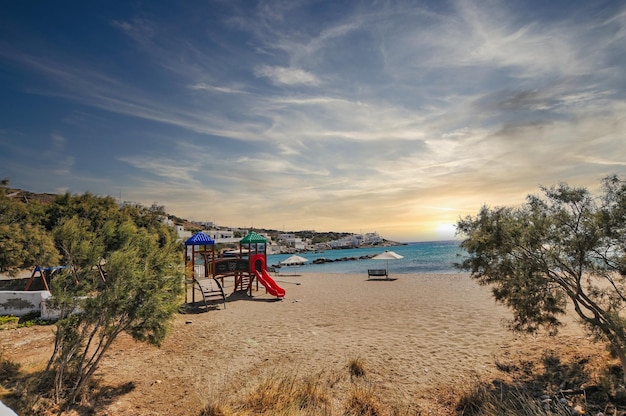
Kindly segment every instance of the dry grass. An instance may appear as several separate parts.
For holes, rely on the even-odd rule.
[[[273,376],[261,382],[243,401],[238,408],[246,414],[264,414],[289,415],[293,414],[330,415],[332,411],[331,398],[319,379],[312,377],[300,379],[291,375]]]
[[[344,415],[347,416],[379,416],[385,414],[383,403],[379,400],[373,387],[369,385],[363,386],[356,385],[358,386],[354,386],[347,400]]]
[[[233,414],[231,413],[230,413],[223,408],[220,404],[216,403],[213,403],[206,405],[204,409],[201,412],[199,416],[229,416]]]
[[[470,416],[497,415],[524,416],[544,416],[549,413],[552,416],[569,416],[572,414],[569,406],[558,401],[550,399],[544,403],[538,398],[532,395],[527,391],[516,389],[505,392],[501,389],[495,388],[491,385],[477,381],[476,383],[468,386],[468,390],[462,393],[460,397],[456,408],[459,415]]]
[[[346,372],[328,372],[304,377],[300,377],[287,373],[272,373],[250,389],[240,400],[220,404],[212,403],[206,405],[199,416],[228,416],[261,415],[294,416],[299,415],[343,415],[347,416],[356,415],[368,416],[395,415],[399,413],[389,411],[388,406],[379,399],[377,389],[367,380],[364,360],[358,358],[349,360]]]
[[[564,349],[557,351],[549,350],[535,356],[520,354],[507,362],[497,362],[502,377],[491,381],[477,379],[456,391],[457,395],[455,411],[457,415],[471,416],[488,415],[536,416],[544,415],[563,416],[588,414],[619,415],[626,414],[626,400],[620,397],[622,379],[623,375],[621,369],[608,355],[589,350],[582,353],[576,349]]]
[[[356,357],[349,360],[348,367],[351,377],[364,377],[365,375],[365,368],[363,360],[359,357]]]
[[[229,401],[225,403],[209,403],[201,412],[200,416],[266,415],[332,415],[332,398],[329,394],[329,385],[323,377],[311,377],[299,378],[291,374],[274,374],[268,376],[255,386],[238,401]]]
[[[583,414],[595,415],[601,412],[607,416],[622,415],[626,407],[626,390],[619,387],[623,374],[614,359],[598,351],[571,347],[554,351],[542,350],[533,354],[513,350],[496,362],[500,372],[495,379],[475,377],[457,385],[439,387],[434,391],[425,391],[418,397],[403,394],[391,384],[381,382],[380,376],[375,369],[367,368],[367,363],[359,357],[349,359],[345,365],[316,374],[299,375],[288,369],[273,369],[271,373],[251,378],[248,384],[238,384],[235,390],[228,380],[218,392],[207,392],[204,408],[196,414],[203,416],[233,416],[256,415],[299,416],[319,415],[368,416],[451,415],[475,416],[486,415],[538,416],[543,415],[559,416],[570,415],[575,407]],[[39,389],[42,372],[37,368],[24,368],[3,358],[0,350],[0,397],[22,414],[51,415],[58,411]],[[114,389],[103,387],[93,388],[92,407],[87,406],[66,414],[85,416],[95,414],[132,389],[133,385],[122,385]],[[550,401],[541,400],[544,395],[549,396]]]

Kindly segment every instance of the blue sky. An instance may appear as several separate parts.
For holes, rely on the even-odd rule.
[[[560,182],[594,189],[605,174],[626,174],[626,4],[621,1],[225,1],[86,1],[4,0],[0,6],[0,178],[9,178],[11,186],[38,192],[92,192],[150,205],[156,202],[177,216],[235,227],[265,227],[286,230],[374,232],[401,242],[451,238],[451,227],[461,216],[476,214],[483,204],[493,206],[522,204],[526,195]]]

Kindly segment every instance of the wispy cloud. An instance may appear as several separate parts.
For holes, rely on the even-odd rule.
[[[320,80],[315,75],[311,73],[298,68],[274,67],[264,65],[255,68],[254,72],[257,77],[266,77],[273,83],[277,85],[296,85],[300,84],[309,85],[320,85]]]
[[[207,91],[214,92],[229,94],[244,94],[247,92],[242,89],[230,87],[226,87],[209,85],[204,83],[200,83],[189,86],[190,89],[195,90],[203,90]]]

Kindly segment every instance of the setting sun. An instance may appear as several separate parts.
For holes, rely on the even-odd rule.
[[[450,240],[455,238],[456,229],[456,225],[454,224],[439,224],[436,228],[436,233],[437,239],[442,240]]]

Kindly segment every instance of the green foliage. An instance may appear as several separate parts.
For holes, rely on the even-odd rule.
[[[461,245],[470,255],[459,267],[468,271],[479,283],[491,286],[496,299],[513,310],[512,330],[535,332],[543,327],[555,333],[560,324],[559,317],[565,313],[568,302],[573,306],[581,321],[592,333],[608,342],[619,357],[626,371],[626,322],[620,313],[626,306],[626,280],[624,276],[626,261],[626,182],[612,175],[603,181],[603,193],[596,198],[583,188],[572,188],[565,184],[550,188],[542,188],[544,196],[528,196],[526,203],[519,207],[482,208],[476,217],[468,217],[459,221],[457,225],[458,233],[466,237]]]
[[[0,316],[0,330],[5,329],[10,329],[15,328],[18,326],[19,318],[15,316],[7,315],[4,315]]]
[[[11,315],[4,315],[0,316],[0,325],[8,324],[13,323],[17,324],[18,320],[19,322],[19,317]]]
[[[36,265],[48,266],[57,264],[59,257],[52,238],[35,220],[36,213],[41,211],[41,207],[38,203],[24,204],[10,197],[8,193],[8,180],[3,180],[0,184],[0,271],[13,275],[25,268],[30,268]]]
[[[71,404],[84,393],[88,381],[94,373],[101,359],[117,336],[125,331],[137,340],[159,345],[166,335],[170,320],[179,308],[182,294],[180,248],[172,231],[149,212],[140,208],[133,208],[113,213],[110,219],[101,214],[92,222],[72,209],[72,217],[62,219],[52,232],[68,266],[53,280],[54,306],[62,310],[62,318],[57,323],[55,348],[47,370],[54,372],[55,401]],[[78,307],[80,314],[73,314]]]
[[[83,281],[82,274],[93,274],[92,266],[99,265],[105,251],[102,241],[96,237],[96,234],[90,230],[90,225],[88,220],[75,216],[61,220],[61,222],[53,231],[54,238],[63,256],[63,265],[71,265],[73,273],[80,274],[80,276],[75,276],[77,281]]]
[[[46,207],[46,216],[43,220],[43,224],[47,230],[51,230],[57,226],[63,219],[75,217],[88,220],[92,228],[91,230],[101,229],[106,221],[120,217],[121,212],[114,198],[110,197],[101,197],[88,193],[73,196],[67,192],[66,194],[57,196],[53,202]]]
[[[49,204],[25,203],[9,196],[7,179],[0,182],[0,271],[14,273],[21,269],[36,266],[66,265],[53,277],[51,306],[60,309],[61,318],[56,322],[55,347],[46,370],[47,376],[42,378],[42,384],[53,381],[53,400],[64,406],[70,406],[87,392],[88,383],[111,344],[121,332],[126,332],[139,341],[160,345],[167,333],[170,322],[180,305],[182,293],[182,262],[180,256],[182,248],[173,230],[161,221],[166,216],[162,206],[119,206],[113,198],[95,196],[91,194],[75,195],[66,194],[58,196]],[[24,320],[23,326],[38,323],[35,319]]]
[[[11,315],[4,315],[0,316],[0,329],[11,329],[25,327],[30,327],[36,325],[50,325],[53,321],[45,320],[41,319],[40,312],[32,312],[27,314],[20,317],[15,316]]]

